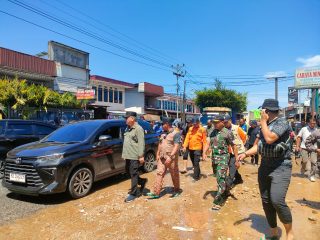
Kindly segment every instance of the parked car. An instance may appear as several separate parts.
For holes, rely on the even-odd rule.
[[[48,136],[37,142],[21,146],[10,151],[6,156],[4,173],[3,186],[14,192],[30,195],[35,195],[56,193],[68,191],[72,198],[79,198],[88,194],[94,182],[108,177],[114,175],[125,172],[125,161],[121,158],[123,142],[123,136],[126,126],[125,120],[92,120],[70,124],[58,129]],[[159,139],[159,134],[154,133],[149,123],[140,119],[138,123],[145,129],[145,138],[146,146],[144,167],[146,171],[152,171],[156,165],[156,161],[155,154]]]
[[[6,120],[0,120],[0,178],[4,177],[3,176],[4,159],[6,158],[7,152],[14,148],[27,143],[38,141],[52,132],[56,129],[56,127],[42,122],[36,121],[20,120],[8,119]]]

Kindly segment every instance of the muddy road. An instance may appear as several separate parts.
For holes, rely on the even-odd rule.
[[[212,202],[216,187],[216,180],[211,174],[211,162],[201,162],[202,176],[200,181],[193,183],[191,173],[181,175],[181,185],[183,192],[179,198],[169,199],[172,184],[169,173],[165,178],[163,195],[160,199],[150,200],[145,195],[130,203],[124,203],[124,199],[130,186],[130,181],[122,176],[105,180],[96,184],[93,192],[85,198],[73,200],[63,195],[42,197],[38,199],[33,197],[21,197],[4,193],[1,198],[6,198],[6,207],[0,210],[12,215],[11,204],[27,204],[32,210],[13,217],[7,216],[5,221],[1,221],[0,232],[0,239],[153,239],[258,239],[267,231],[267,223],[263,212],[257,184],[257,175],[258,167],[248,164],[242,165],[240,171],[245,182],[233,190],[234,198],[230,197],[223,208],[219,212],[211,210]],[[311,240],[318,239],[320,232],[320,180],[314,183],[305,178],[301,178],[298,173],[299,167],[294,163],[293,175],[287,197],[287,201],[293,213],[294,227],[296,239]],[[147,189],[152,188],[155,172],[143,175],[149,179]],[[283,237],[285,235],[284,230],[280,224]]]

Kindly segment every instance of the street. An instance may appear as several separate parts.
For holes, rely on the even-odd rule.
[[[258,167],[248,164],[242,165],[240,171],[245,182],[233,189],[234,197],[230,197],[221,210],[217,212],[211,211],[212,197],[216,188],[215,178],[211,174],[211,163],[207,161],[201,163],[202,171],[202,179],[194,184],[191,177],[192,169],[185,175],[181,175],[181,185],[183,192],[181,196],[172,200],[166,192],[170,192],[171,181],[169,173],[165,179],[163,196],[159,199],[149,201],[145,195],[133,202],[127,204],[123,202],[131,182],[123,176],[119,176],[96,183],[92,193],[87,197],[72,201],[67,195],[60,195],[40,197],[24,197],[9,193],[1,187],[1,214],[0,239],[259,239],[267,230],[267,224],[261,204],[257,182],[257,173]],[[312,240],[318,238],[320,226],[320,187],[319,178],[314,184],[306,178],[301,178],[298,173],[299,167],[293,162],[294,168],[287,198],[287,202],[293,213],[293,222],[296,239]],[[152,186],[156,171],[143,175],[149,179],[147,186],[149,191]],[[279,223],[283,237],[285,235],[283,226]]]

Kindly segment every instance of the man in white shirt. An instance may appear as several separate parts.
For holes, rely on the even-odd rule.
[[[315,119],[310,119],[308,125],[304,127],[299,131],[296,142],[296,150],[297,152],[301,152],[302,157],[301,168],[301,174],[307,175],[309,177],[310,181],[314,182],[315,181],[315,177],[314,175],[316,167],[317,159],[317,154],[314,152],[310,152],[306,147],[305,143],[306,139],[311,135],[312,131],[313,133],[316,129],[316,123]]]

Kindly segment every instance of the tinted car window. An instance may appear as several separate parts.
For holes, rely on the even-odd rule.
[[[35,125],[36,127],[36,133],[40,135],[47,135],[54,131],[54,129],[50,127],[42,125]]]
[[[9,135],[33,135],[32,125],[31,124],[27,124],[9,123],[8,126],[7,132],[5,132]]]
[[[0,121],[0,134],[4,134],[5,128],[5,126],[6,122],[4,121]]]
[[[109,127],[98,136],[97,135],[96,141],[98,141],[99,137],[99,136],[104,135],[108,135],[112,137],[112,139],[119,139],[120,137],[120,127],[118,126],[112,126],[114,127]]]
[[[95,130],[101,126],[101,122],[92,121],[90,122],[84,122],[65,126],[57,130],[50,135],[44,138],[42,141],[46,141],[61,142],[65,143],[70,142],[81,142],[87,139],[92,135]]]

